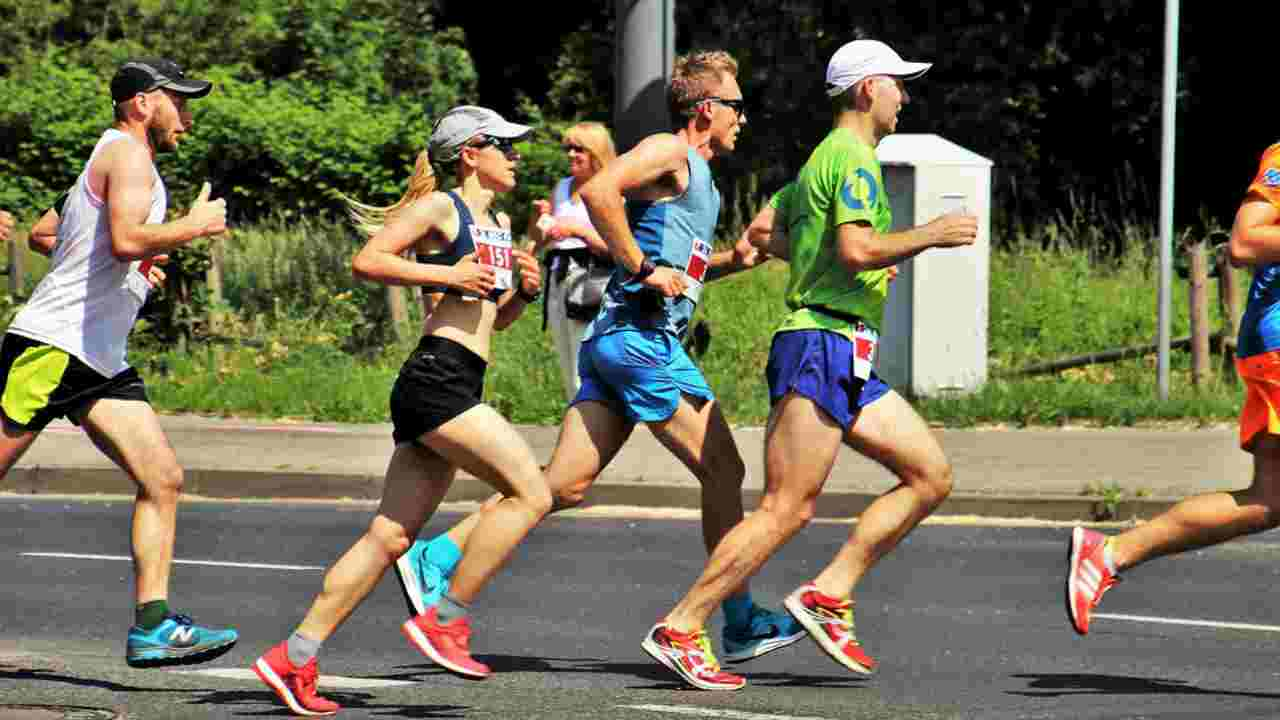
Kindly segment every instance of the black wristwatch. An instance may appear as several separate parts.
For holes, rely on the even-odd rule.
[[[630,277],[629,281],[634,282],[641,282],[656,271],[656,266],[653,261],[646,257],[643,260],[639,269]]]
[[[540,297],[541,293],[539,292],[531,295],[525,293],[524,288],[522,283],[518,283],[516,289],[516,293],[520,299],[524,301],[527,305],[536,302]]]

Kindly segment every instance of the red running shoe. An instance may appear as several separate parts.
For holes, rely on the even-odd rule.
[[[429,607],[426,613],[415,616],[402,625],[402,630],[413,645],[434,662],[455,673],[468,678],[483,679],[491,675],[491,668],[473,659],[469,651],[470,623],[467,617],[455,618],[451,623],[441,624],[438,619],[437,607]]]
[[[878,663],[866,653],[856,638],[853,614],[853,602],[847,599],[839,600],[824,595],[811,583],[799,588],[785,599],[784,606],[806,630],[819,646],[838,663],[857,673],[872,674]]]
[[[677,674],[692,687],[705,690],[739,690],[747,684],[744,678],[721,670],[705,631],[701,630],[691,633],[682,633],[669,628],[664,622],[660,622],[651,629],[642,642],[642,648],[656,660]]]
[[[1080,636],[1088,633],[1092,612],[1105,592],[1119,581],[1118,576],[1108,570],[1104,561],[1104,547],[1107,537],[1101,533],[1078,527],[1073,529],[1070,545],[1066,590],[1066,602],[1068,614],[1074,629]]]
[[[293,665],[287,655],[287,643],[281,642],[256,661],[253,667],[254,673],[298,716],[332,716],[340,709],[339,705],[317,694],[318,664],[315,657],[300,668]]]

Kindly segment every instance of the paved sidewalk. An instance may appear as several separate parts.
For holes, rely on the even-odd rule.
[[[1242,488],[1250,483],[1251,457],[1237,449],[1234,428],[1200,430],[1072,429],[1032,430],[937,430],[955,469],[955,492],[939,513],[1066,520],[1092,517],[1098,500],[1081,494],[1090,485],[1120,486],[1125,499],[1118,508],[1120,517],[1148,517],[1186,495],[1208,490]],[[383,473],[391,452],[390,425],[305,424],[214,419],[190,416],[165,416],[161,420],[185,470],[188,493],[216,498],[371,499],[379,497]],[[131,482],[73,426],[62,422],[51,425],[17,466],[0,483],[0,493],[133,493]],[[662,507],[698,507],[698,483],[645,429],[640,428],[597,482],[589,497],[592,504]],[[819,503],[820,516],[851,517],[894,483],[884,470],[845,448]],[[754,507],[762,486],[763,429],[742,427],[734,433],[749,470],[745,488],[748,508]],[[542,462],[550,457],[558,430],[552,427],[520,427]],[[447,500],[477,500],[488,496],[488,487],[473,478],[461,477]]]

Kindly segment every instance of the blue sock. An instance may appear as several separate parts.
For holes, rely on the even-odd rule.
[[[751,610],[754,604],[749,591],[728,597],[722,604],[726,625],[733,626],[745,625],[750,622]]]
[[[437,536],[429,541],[424,554],[428,562],[438,567],[446,577],[450,577],[461,558],[462,554],[461,548],[446,533]]]

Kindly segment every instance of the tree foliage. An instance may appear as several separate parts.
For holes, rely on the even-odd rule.
[[[128,55],[167,54],[219,83],[215,95],[193,104],[197,126],[180,152],[161,164],[176,199],[183,201],[206,176],[229,198],[235,219],[337,210],[333,192],[340,190],[374,203],[395,200],[435,117],[452,104],[477,101],[543,129],[524,149],[521,184],[507,208],[522,223],[529,204],[565,167],[551,147],[565,123],[578,119],[607,119],[614,103],[614,3],[567,0],[554,5],[513,5],[502,12],[460,0],[242,0],[0,0],[0,204],[29,215],[63,189],[74,177],[109,115],[105,86],[114,67]],[[676,0],[676,51],[722,46],[737,55],[750,108],[738,151],[717,172],[727,200],[726,225],[742,221],[768,192],[793,175],[831,123],[822,80],[827,59],[843,42],[864,36],[886,40],[908,58],[935,62],[928,76],[907,86],[913,100],[902,112],[899,131],[941,134],[995,161],[994,208],[1006,221],[1032,223],[1087,207],[1105,219],[1154,217],[1158,166],[1164,3],[1118,0],[1068,5],[1025,0],[863,4],[805,0]],[[1204,208],[1226,223],[1262,149],[1277,138],[1267,109],[1235,94],[1231,76],[1267,66],[1280,6],[1256,5],[1246,17],[1202,3],[1184,7],[1180,66],[1178,203],[1182,220],[1195,220]]]

